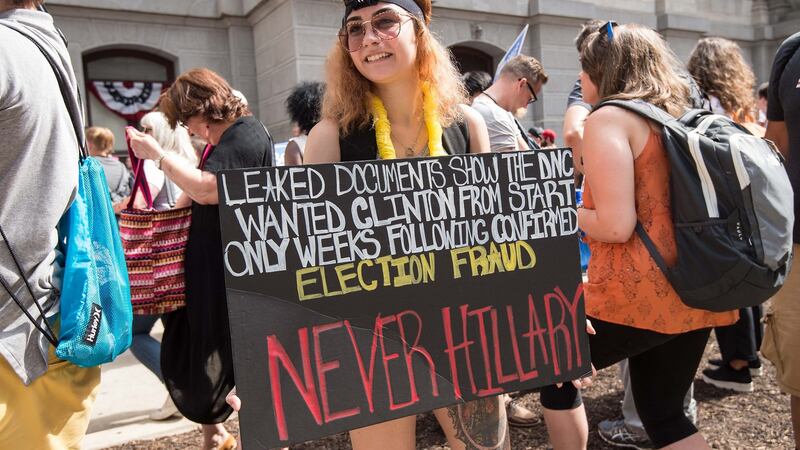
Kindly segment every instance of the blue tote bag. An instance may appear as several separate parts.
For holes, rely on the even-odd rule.
[[[95,366],[111,361],[130,346],[132,335],[132,311],[128,275],[123,250],[106,180],[101,164],[92,157],[81,159],[76,199],[59,223],[59,236],[64,246],[66,261],[60,302],[61,320],[61,330],[56,355],[77,365],[85,367]]]
[[[52,57],[37,40],[28,35],[24,30],[9,26],[33,42],[39,49],[53,70],[76,134],[80,156],[79,173],[76,198],[59,223],[59,241],[66,258],[60,300],[60,336],[56,339],[51,330],[44,330],[33,321],[56,347],[56,355],[79,366],[90,367],[112,361],[130,346],[132,337],[132,311],[128,273],[118,229],[105,176],[101,164],[93,158],[87,156],[83,135],[79,99],[74,96],[65,77]]]

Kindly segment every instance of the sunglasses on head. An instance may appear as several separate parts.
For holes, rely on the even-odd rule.
[[[598,31],[601,36],[607,36],[609,42],[612,42],[614,38],[614,33],[613,29],[619,25],[616,21],[610,20],[603,25]]]
[[[347,21],[339,34],[340,42],[344,49],[351,53],[360,50],[363,46],[364,39],[367,31],[367,26],[371,27],[375,36],[382,40],[389,40],[397,38],[401,31],[401,26],[413,18],[393,10],[386,10],[375,13],[370,20],[362,20],[357,18]]]

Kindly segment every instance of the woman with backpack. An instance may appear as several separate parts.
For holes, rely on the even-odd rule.
[[[637,408],[649,436],[657,447],[696,449],[709,447],[683,411],[683,399],[694,377],[712,327],[728,325],[736,321],[736,312],[714,313],[685,306],[634,230],[639,222],[650,236],[668,264],[674,264],[677,254],[670,207],[669,166],[661,137],[661,126],[617,106],[598,106],[603,100],[642,100],[658,107],[678,118],[687,107],[688,89],[678,72],[679,62],[660,35],[648,28],[633,24],[619,26],[614,22],[609,22],[589,36],[581,53],[581,81],[584,101],[597,106],[586,120],[583,140],[584,202],[578,211],[579,226],[586,234],[592,254],[588,269],[588,282],[584,283],[586,310],[597,334],[589,336],[593,364],[599,370],[629,357],[631,383]],[[586,448],[588,429],[579,391],[567,383],[563,387],[549,386],[542,390],[541,399],[551,441],[555,450]]]
[[[700,38],[691,55],[686,66],[702,91],[709,100],[713,113],[724,115],[747,128],[750,132],[759,137],[763,137],[765,129],[757,123],[757,111],[754,90],[756,81],[754,73],[745,60],[740,47],[735,42],[719,37]],[[753,391],[752,376],[761,374],[762,369],[758,351],[761,345],[762,327],[761,322],[762,310],[761,305],[739,309],[740,318],[735,325],[714,328],[720,350],[721,358],[708,360],[708,367],[703,372],[703,378],[705,382],[719,388],[742,392],[749,392]]]

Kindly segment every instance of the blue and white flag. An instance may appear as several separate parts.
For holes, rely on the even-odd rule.
[[[499,76],[500,72],[504,66],[510,59],[521,54],[522,48],[525,40],[529,25],[525,25],[524,29],[523,29],[504,55],[497,67],[494,79],[495,81]]]

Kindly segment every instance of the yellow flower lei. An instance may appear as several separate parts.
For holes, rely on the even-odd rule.
[[[423,115],[428,137],[428,148],[430,156],[447,156],[442,144],[442,137],[443,131],[440,122],[438,113],[436,92],[428,82],[424,82],[421,87],[423,98]],[[371,95],[370,100],[373,122],[376,132],[376,138],[378,149],[379,159],[396,159],[396,151],[391,139],[391,126],[386,109],[381,99],[375,95]]]

